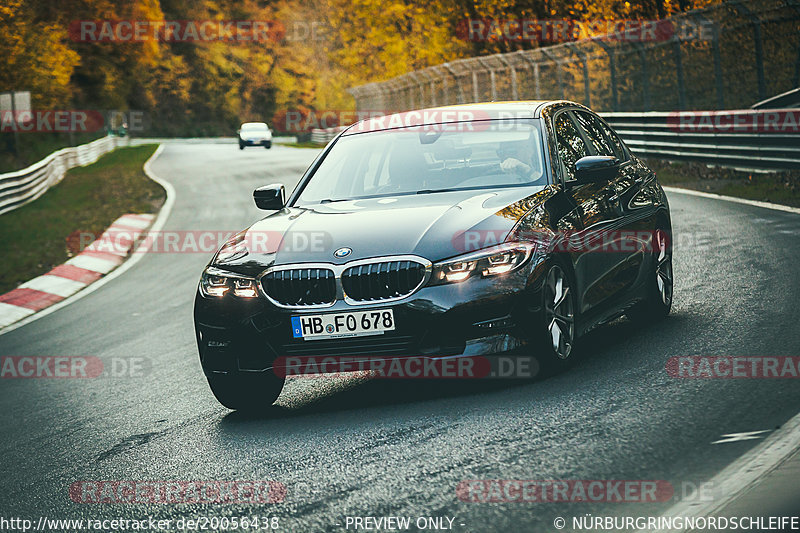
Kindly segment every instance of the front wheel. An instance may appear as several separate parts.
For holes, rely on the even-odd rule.
[[[277,376],[270,372],[258,373],[249,373],[234,372],[226,374],[211,374],[206,376],[212,392],[218,401],[227,408],[235,410],[252,411],[258,410],[272,404],[279,396],[283,387],[284,379]]]
[[[269,141],[265,143],[264,146],[266,149],[270,149],[271,147],[271,142]]]
[[[538,325],[540,343],[539,348],[544,356],[540,360],[541,367],[557,370],[567,367],[571,359],[575,337],[575,299],[574,284],[568,272],[560,264],[552,263],[547,269],[542,290],[542,311],[540,321]]]

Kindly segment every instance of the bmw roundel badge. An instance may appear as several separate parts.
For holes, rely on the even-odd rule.
[[[346,257],[350,255],[352,251],[352,249],[348,247],[343,247],[336,250],[333,255],[337,258],[342,258]]]

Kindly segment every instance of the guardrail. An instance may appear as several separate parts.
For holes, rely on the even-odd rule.
[[[331,128],[320,129],[318,128],[312,129],[311,136],[311,142],[317,144],[324,145],[331,141],[344,127],[333,127]]]
[[[674,160],[687,160],[748,170],[777,170],[800,169],[800,127],[797,123],[800,113],[797,109],[749,110],[718,112],[694,112],[600,113],[638,156]],[[795,126],[787,124],[787,120],[794,121]]]
[[[80,146],[61,149],[51,154],[42,160],[24,169],[0,175],[0,215],[9,212],[30,202],[44,194],[48,189],[61,181],[68,170],[75,167],[83,166],[93,163],[102,155],[111,151],[119,146],[127,145],[129,141],[127,137],[108,136]]]

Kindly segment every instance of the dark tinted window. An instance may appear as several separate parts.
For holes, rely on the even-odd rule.
[[[590,142],[590,148],[594,155],[609,156],[619,156],[612,147],[611,142],[603,130],[603,125],[594,116],[587,112],[583,111],[575,111],[574,113],[580,125]]]
[[[603,122],[595,117],[595,121],[597,124],[611,141],[615,154],[620,161],[627,161],[628,159],[627,153],[621,141],[615,132],[614,132]]]
[[[560,113],[555,120],[555,126],[557,143],[559,155],[565,174],[565,180],[570,180],[574,178],[575,163],[581,158],[588,155],[586,145],[581,136],[578,129],[569,117],[568,113]]]

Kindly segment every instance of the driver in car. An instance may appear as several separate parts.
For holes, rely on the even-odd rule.
[[[519,142],[511,143],[498,150],[498,154],[502,161],[500,165],[503,172],[510,173],[515,173],[532,181],[539,177],[538,165],[534,163],[535,152],[532,142],[528,141],[523,141]]]

